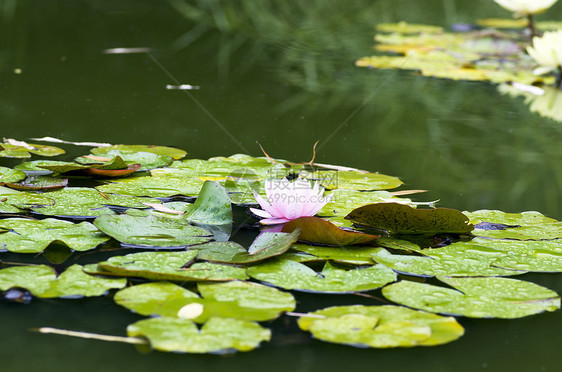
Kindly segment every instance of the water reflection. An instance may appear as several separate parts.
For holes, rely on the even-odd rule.
[[[531,90],[527,89],[522,89],[510,84],[503,84],[497,87],[500,93],[509,95],[513,97],[524,97],[525,104],[528,105],[530,111],[538,114],[543,117],[551,119],[562,123],[562,90],[558,88],[547,86]]]

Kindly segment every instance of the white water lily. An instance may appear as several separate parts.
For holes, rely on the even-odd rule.
[[[545,11],[559,0],[493,0],[498,4],[504,8],[513,12],[520,15],[530,15],[540,13]]]
[[[561,67],[562,65],[562,30],[546,32],[542,37],[534,37],[532,46],[527,48],[527,51],[531,57],[541,66],[534,70],[535,74],[544,74]]]
[[[529,104],[529,108],[531,112],[535,112],[544,117],[552,119],[562,123],[562,90],[552,87],[544,87],[545,94],[538,96],[531,96],[526,99],[525,103]]]
[[[317,182],[312,187],[310,182],[304,179],[298,179],[292,182],[288,181],[286,177],[282,179],[269,179],[265,181],[266,200],[254,191],[254,197],[264,210],[250,208],[251,211],[258,216],[263,218],[260,222],[265,225],[280,224],[301,217],[313,216],[319,212],[328,202],[331,198],[323,196],[324,190]]]

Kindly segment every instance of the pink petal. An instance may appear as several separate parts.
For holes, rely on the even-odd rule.
[[[253,191],[254,195],[254,197],[261,207],[272,216],[278,216],[278,214],[275,208],[274,208],[260,195],[257,192]]]
[[[269,219],[264,219],[260,220],[260,223],[266,225],[282,224],[283,223],[289,222],[290,220],[283,218],[270,218],[272,219],[267,218]]]
[[[262,218],[272,218],[273,216],[269,213],[266,211],[254,208],[250,208],[250,211],[254,214]]]

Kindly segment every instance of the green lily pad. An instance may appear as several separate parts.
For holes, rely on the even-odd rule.
[[[545,216],[538,212],[532,211],[517,213],[508,213],[497,210],[479,210],[472,212],[463,212],[470,220],[470,222],[476,225],[480,223],[485,222],[496,224],[500,224],[512,226],[517,225],[522,225],[526,226],[531,225],[539,225],[558,222],[557,220]]]
[[[160,351],[190,353],[231,353],[235,351],[249,351],[258,347],[261,342],[270,340],[271,332],[253,322],[229,318],[212,318],[199,329],[194,322],[184,319],[163,317],[142,320],[128,326],[126,331],[130,337],[146,337],[153,348]]]
[[[312,269],[305,265],[294,261],[281,259],[274,262],[261,264],[248,268],[248,274],[253,278],[286,289],[291,289],[308,292],[337,293],[344,293],[373,290],[381,287],[396,280],[396,274],[390,269],[382,265],[378,265],[365,268],[346,270],[338,268],[327,262],[324,267],[321,273],[317,273]]]
[[[535,63],[525,51],[524,47],[516,42],[519,38],[518,30],[513,31],[491,32],[487,30],[472,32],[438,32],[424,31],[412,33],[406,25],[386,25],[382,28],[388,33],[378,33],[375,38],[378,44],[374,48],[380,52],[393,52],[401,55],[377,55],[361,58],[355,62],[357,66],[364,67],[388,69],[399,69],[419,71],[420,75],[457,80],[482,81],[490,81],[494,83],[500,83],[511,81],[527,84],[539,83],[550,84],[554,82],[553,77],[540,77],[533,74]]]
[[[300,228],[299,240],[316,244],[320,244],[336,246],[343,246],[360,244],[364,244],[373,241],[381,236],[362,233],[357,231],[340,229],[330,222],[317,217],[302,217],[285,223],[282,229],[283,232],[292,232]]]
[[[474,246],[468,247],[462,247],[450,245],[445,248],[423,250],[424,256],[412,255],[402,255],[392,254],[383,248],[379,248],[376,252],[372,254],[372,260],[388,267],[400,273],[419,276],[458,276],[462,277],[473,276],[501,276],[518,275],[526,272],[513,269],[507,269],[496,267],[497,259],[502,256],[502,252],[490,248]]]
[[[498,229],[494,229],[488,230],[476,228],[473,232],[473,235],[481,237],[485,237],[497,239],[529,240],[539,240],[558,239],[562,239],[562,222],[555,223],[549,223],[542,225],[535,225],[516,227],[509,227]]]
[[[80,251],[90,250],[109,240],[109,237],[102,233],[93,225],[87,222],[83,222],[79,224],[75,224],[71,222],[49,218],[41,220],[37,220],[18,218],[9,218],[0,220],[0,229],[5,229],[9,231],[1,234],[0,235],[0,248],[13,252],[20,253],[35,253],[40,252],[47,248],[53,242],[63,243],[73,250]]]
[[[0,185],[6,183],[13,183],[18,182],[25,179],[26,178],[26,174],[24,172],[17,170],[5,167],[0,166]]]
[[[194,159],[190,159],[179,162],[174,162],[171,166],[187,172],[187,174],[200,178],[202,180],[225,181],[229,181],[233,183],[242,183],[247,184],[257,180],[262,180],[267,177],[282,178],[293,172],[297,173],[304,166],[292,164],[289,165],[287,161],[280,159],[275,159],[274,163],[270,159],[263,157],[253,157],[243,154],[236,154],[229,157],[214,157],[207,160]]]
[[[193,250],[191,251],[169,252],[145,252],[129,254],[124,256],[115,256],[110,258],[106,261],[98,263],[98,269],[102,271],[94,271],[101,274],[105,271],[110,275],[117,275],[131,277],[139,277],[152,280],[175,281],[219,281],[244,280],[248,278],[245,269],[233,266],[216,264],[206,262],[189,265],[196,257],[197,251]]]
[[[307,314],[298,320],[299,327],[305,331],[310,331],[314,337],[324,341],[361,347],[385,348],[396,347],[431,346],[443,344],[454,341],[464,334],[464,328],[452,317],[446,317],[396,306],[387,305],[383,306],[368,306],[356,305],[348,306],[330,307]]]
[[[203,260],[222,263],[243,264],[252,264],[273,257],[278,256],[286,252],[297,239],[299,234],[299,229],[291,233],[271,233],[265,232],[260,234],[254,241],[248,250],[237,243],[233,242],[212,242],[197,246],[198,251],[197,258]]]
[[[186,218],[191,222],[209,225],[223,225],[232,223],[232,210],[229,197],[224,187],[216,182],[206,180],[194,204],[189,206],[186,212]]]
[[[412,242],[405,240],[388,237],[382,237],[377,240],[377,245],[383,247],[387,248],[401,251],[405,251],[409,253],[414,252],[422,253],[423,255],[424,250],[418,245]]]
[[[107,170],[111,170],[126,169],[128,166],[121,157],[118,156],[105,162],[99,161],[93,164],[81,164],[74,162],[58,161],[40,160],[28,162],[20,166],[20,169],[33,170],[46,169],[57,174],[72,173],[86,170],[92,168]]]
[[[96,155],[83,156],[76,158],[75,161],[81,164],[93,166],[95,168],[101,168],[96,165],[101,159],[101,161],[105,160],[104,164],[111,163],[118,159],[124,164],[119,167],[113,169],[124,169],[129,168],[134,165],[138,165],[135,169],[143,171],[170,165],[172,161],[171,157],[165,155],[161,155],[149,152],[139,152],[129,153],[116,150],[111,150],[102,156],[94,156]]]
[[[47,190],[58,189],[66,187],[68,184],[68,179],[63,179],[46,176],[29,176],[23,181],[16,183],[4,183],[7,187],[18,190],[26,190],[30,191]]]
[[[0,186],[0,213],[23,213],[23,209],[30,207],[30,206],[39,204],[46,205],[54,205],[54,200],[39,194],[28,192],[23,192]]]
[[[383,288],[383,295],[389,300],[409,307],[436,313],[443,313],[478,318],[519,318],[539,313],[545,311],[554,311],[560,308],[560,297],[554,292],[546,288],[530,282],[507,278],[449,278],[439,277],[441,281],[455,289],[408,281],[402,281]]]
[[[313,261],[312,257],[319,261],[322,260],[328,260],[344,264],[359,265],[373,265],[374,261],[371,259],[371,255],[379,251],[380,248],[367,246],[341,247],[335,249],[332,247],[327,247],[303,244],[293,244],[290,249],[312,255],[309,260]]]
[[[197,178],[178,177],[172,170],[160,169],[151,170],[151,176],[145,176],[131,177],[120,179],[112,179],[110,183],[96,187],[100,192],[131,196],[164,197],[178,195],[197,196],[201,190],[204,181]]]
[[[426,234],[449,233],[468,233],[473,230],[474,226],[470,224],[467,216],[457,210],[445,208],[427,209],[415,209],[409,206],[396,203],[380,203],[367,205],[356,209],[345,217],[353,222],[360,225],[395,234]]]
[[[189,319],[199,323],[203,323],[212,317],[234,318],[255,321],[265,321],[277,318],[282,312],[295,310],[295,299],[291,294],[266,286],[255,283],[240,281],[232,281],[223,283],[198,283],[197,287],[201,296],[175,284],[167,282],[147,283],[126,288],[116,293],[115,298],[116,303],[142,315],[152,316],[157,315],[167,317],[182,317],[181,310],[191,304],[201,304],[203,309],[201,314]]]
[[[562,240],[544,241],[526,241],[500,240],[476,238],[469,242],[462,242],[454,243],[452,249],[481,249],[494,250],[501,254],[494,259],[493,266],[500,268],[537,272],[562,272]]]
[[[325,171],[318,171],[311,173],[309,179],[314,181],[318,181],[323,187],[329,190],[339,189],[354,190],[379,190],[392,189],[402,185],[403,182],[398,178],[377,173],[370,173],[351,171],[341,171],[327,170]]]
[[[84,273],[81,265],[73,265],[66,269],[58,278],[55,273],[50,267],[43,265],[36,266],[20,266],[12,267],[0,270],[0,290],[6,291],[11,288],[24,288],[30,291],[34,296],[42,298],[54,298],[58,297],[67,298],[88,297],[104,295],[108,290],[116,288],[122,288],[126,286],[126,279],[115,279],[101,278]]]
[[[91,152],[96,155],[100,156],[124,154],[147,153],[151,153],[165,156],[169,157],[173,159],[180,159],[186,156],[187,152],[183,150],[175,148],[163,146],[147,145],[112,145],[114,146],[109,146],[94,148]]]
[[[6,143],[6,138],[4,142],[0,144],[0,157],[15,158],[27,158],[31,157],[31,154],[50,157],[60,155],[65,153],[65,151],[59,148],[53,146],[49,146],[26,143],[22,141],[11,141],[14,143]]]
[[[344,216],[353,210],[364,205],[369,204],[385,202],[393,202],[405,204],[411,204],[412,200],[405,198],[400,198],[387,191],[375,191],[365,192],[354,190],[349,190],[335,189],[325,195],[331,199],[321,210],[318,214],[322,216]]]
[[[114,238],[123,244],[143,247],[178,248],[207,242],[211,240],[210,234],[207,230],[187,224],[185,221],[179,221],[156,217],[154,216],[140,217],[123,214],[121,215],[104,215],[99,217],[94,221],[94,225],[104,233]]]
[[[382,23],[377,25],[377,30],[383,32],[394,33],[396,32],[405,34],[414,33],[443,33],[443,28],[441,27],[421,24],[413,24],[405,22],[400,22],[398,23]]]
[[[96,190],[91,188],[75,187],[67,187],[60,190],[47,192],[40,194],[43,197],[52,200],[50,204],[28,202],[26,207],[31,209],[35,212],[45,215],[64,216],[97,217],[106,214],[115,214],[106,206],[111,205],[132,208],[147,208],[142,202],[159,202],[154,199],[145,199],[115,195],[103,194]]]

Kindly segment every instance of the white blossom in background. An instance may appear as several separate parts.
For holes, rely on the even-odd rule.
[[[562,65],[562,30],[546,32],[540,37],[533,37],[533,45],[527,48],[529,55],[541,66],[534,70],[535,74],[544,74],[560,68]]]
[[[545,11],[559,0],[493,0],[498,4],[504,8],[517,14],[522,15],[530,15],[540,13]]]

